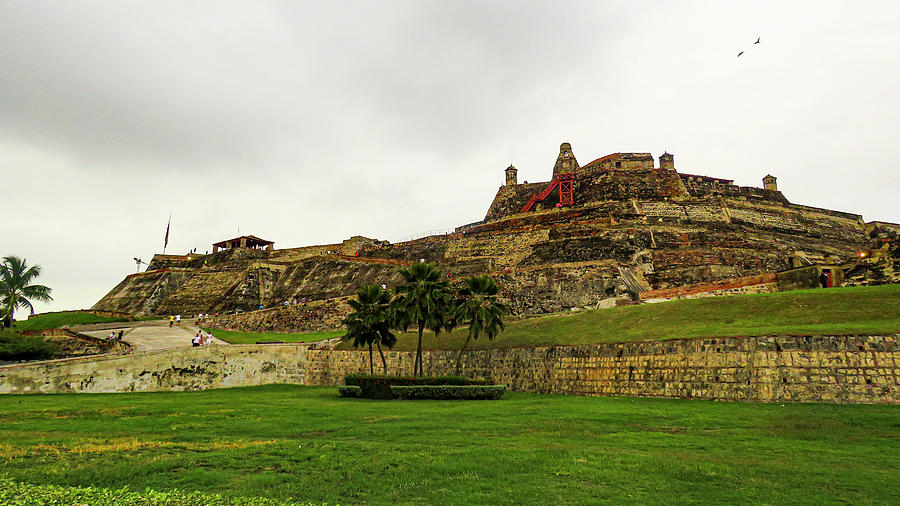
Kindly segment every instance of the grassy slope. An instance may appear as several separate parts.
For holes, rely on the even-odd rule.
[[[53,314],[39,315],[30,319],[21,321],[16,321],[15,326],[15,330],[19,331],[26,330],[32,330],[56,328],[68,325],[117,322],[126,321],[125,319],[105,317],[86,313],[61,313]]]
[[[900,434],[896,406],[725,403],[678,400],[549,396],[509,393],[501,401],[378,401],[338,398],[334,388],[284,385],[185,393],[90,395],[28,395],[8,397],[0,406],[0,475],[26,483],[186,490],[332,503],[424,503],[428,504],[671,503],[900,503],[900,489],[892,485],[900,472]]]
[[[253,332],[231,331],[216,329],[203,328],[204,331],[209,331],[216,337],[232,344],[254,344],[257,342],[265,342],[278,341],[287,343],[300,342],[312,342],[342,336],[346,331],[329,331],[302,333],[269,333]]]
[[[583,312],[570,315],[556,315],[509,322],[506,331],[491,342],[482,337],[469,348],[536,346],[709,337],[774,335],[809,335],[892,334],[900,332],[900,285],[806,290],[765,294],[693,299]],[[458,349],[465,340],[468,330],[458,329],[448,335],[444,333],[436,339],[429,331],[423,338],[423,346],[428,349]],[[401,334],[395,350],[415,350],[417,336],[414,332]],[[353,349],[349,344],[343,343],[340,348]]]

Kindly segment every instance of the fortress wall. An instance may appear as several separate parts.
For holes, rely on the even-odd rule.
[[[603,261],[594,263],[576,264],[568,264],[564,266],[549,266],[531,269],[520,269],[507,273],[499,273],[494,276],[501,289],[501,295],[506,303],[510,305],[513,314],[538,314],[565,311],[575,307],[595,308],[603,300],[617,295],[625,291],[625,285],[619,277],[619,271],[615,262]]]
[[[192,270],[164,269],[129,275],[92,307],[91,310],[135,314],[149,314],[154,312],[160,304],[173,294],[195,274]]]
[[[321,245],[283,249],[278,249],[270,253],[269,260],[280,262],[297,262],[312,257],[325,254],[329,251],[335,252],[340,250],[342,245],[338,243],[339,244]]]
[[[463,354],[463,374],[484,377],[520,392],[563,394],[685,398],[736,401],[866,403],[900,403],[900,350],[897,336],[848,336],[728,338],[472,351]],[[206,389],[278,383],[338,385],[346,374],[368,372],[368,352],[362,351],[314,350],[300,345],[235,345],[183,349],[99,358],[82,358],[0,367],[0,393],[84,393]],[[426,375],[453,374],[456,351],[425,352],[424,365]],[[386,356],[390,374],[411,374],[414,360],[414,352],[387,352]]]
[[[444,258],[450,261],[462,261],[490,257],[496,259],[497,265],[510,266],[517,264],[529,254],[533,246],[548,239],[550,229],[545,228],[509,233],[503,233],[468,235],[463,235],[448,243]]]
[[[289,306],[279,306],[264,310],[237,314],[216,316],[203,325],[215,329],[236,330],[254,332],[275,332],[296,333],[343,329],[342,321],[349,313],[349,306],[346,302],[347,298],[342,298],[310,302]]]
[[[95,393],[199,390],[278,383],[304,383],[306,368],[306,348],[298,345],[260,345],[214,346],[185,348],[137,354],[76,358],[0,367],[0,393]]]
[[[222,308],[225,298],[244,278],[244,273],[235,271],[218,272],[197,272],[191,278],[181,285],[177,291],[168,298],[153,311],[157,314],[195,314],[201,312],[217,311]]]
[[[512,390],[537,393],[687,398],[732,401],[870,403],[900,403],[900,350],[897,336],[820,337],[793,337],[729,338],[495,350],[467,351],[463,360],[464,375],[485,377],[496,383],[508,384]],[[368,372],[368,353],[330,350],[309,350],[307,384],[340,385],[345,374]],[[426,352],[424,362],[426,375],[453,374],[456,351]],[[412,352],[386,352],[389,373],[411,374],[414,357]]]
[[[362,259],[358,261],[333,257],[309,259],[287,267],[274,283],[267,295],[266,300],[267,305],[280,305],[286,300],[306,298],[308,301],[330,299],[354,294],[364,284],[387,284],[394,287],[401,279],[398,272],[402,266],[394,262],[372,262]]]

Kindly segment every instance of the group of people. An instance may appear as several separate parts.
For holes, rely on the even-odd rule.
[[[301,304],[306,304],[307,300],[305,296],[300,299],[294,298],[293,299],[285,300],[282,305],[285,306],[289,306]],[[259,307],[262,308],[262,306]]]
[[[213,336],[209,331],[205,332],[199,329],[192,339],[192,346],[197,347],[211,344]]]
[[[121,341],[124,335],[124,330],[119,330],[118,333],[114,331],[111,331],[109,335],[107,336],[106,340],[108,341],[112,341],[116,340]]]
[[[180,325],[181,321],[181,316],[182,315],[179,314],[175,315],[170,315],[169,320],[169,327],[172,327],[174,323],[175,324]]]

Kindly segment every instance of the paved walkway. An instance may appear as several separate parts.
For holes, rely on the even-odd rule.
[[[191,341],[198,329],[194,324],[193,320],[189,322],[184,320],[180,324],[169,327],[168,320],[152,320],[154,321],[131,322],[125,322],[114,325],[110,324],[87,325],[73,326],[72,330],[95,337],[104,338],[108,336],[111,329],[126,329],[122,340],[134,346],[136,352],[152,351],[184,347],[191,347]],[[222,345],[230,344],[214,337],[211,343]]]

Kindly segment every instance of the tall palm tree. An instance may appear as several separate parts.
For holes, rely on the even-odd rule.
[[[490,341],[505,328],[502,319],[504,314],[508,313],[508,307],[497,301],[498,287],[490,275],[468,277],[465,281],[466,285],[460,290],[453,316],[461,325],[468,325],[468,336],[458,354],[456,365],[456,375],[461,374],[461,358],[470,340],[476,340],[484,332]]]
[[[415,325],[418,330],[418,339],[414,369],[414,375],[418,376],[423,373],[422,352],[422,336],[425,329],[432,330],[437,336],[442,330],[452,328],[449,299],[449,285],[443,278],[440,271],[433,263],[419,262],[399,271],[405,282],[395,288],[399,296],[395,302],[397,326],[405,331],[410,325]]]
[[[10,326],[14,321],[15,308],[28,308],[33,315],[34,311],[31,301],[47,302],[52,300],[50,294],[51,290],[48,286],[31,284],[40,274],[42,268],[38,265],[28,267],[26,259],[13,256],[6,256],[0,264],[0,308],[5,316],[9,318]]]
[[[392,348],[398,339],[390,331],[393,318],[391,307],[391,296],[389,292],[376,285],[365,285],[358,290],[356,300],[350,298],[348,302],[353,312],[349,314],[343,323],[347,326],[348,332],[344,337],[345,340],[352,340],[355,347],[369,346],[370,374],[374,375],[373,344],[377,346],[383,366],[384,374],[387,374],[387,366],[382,345]]]

